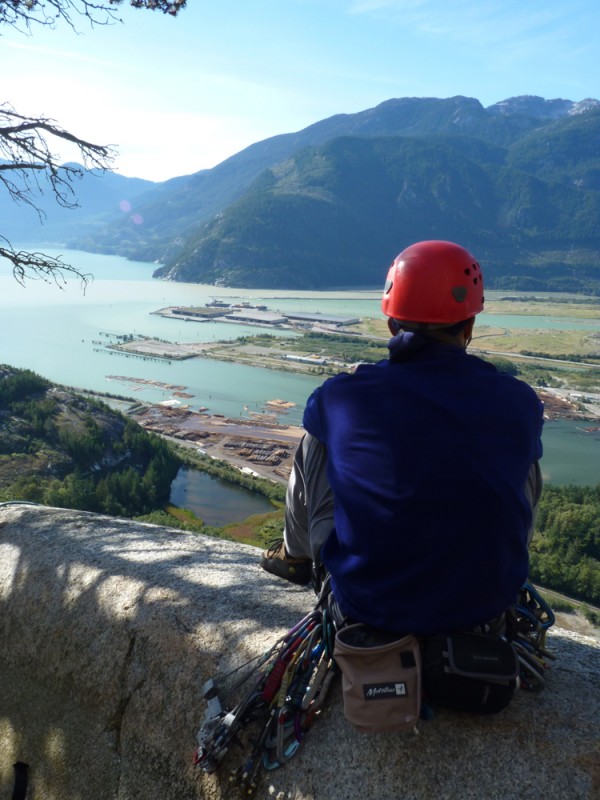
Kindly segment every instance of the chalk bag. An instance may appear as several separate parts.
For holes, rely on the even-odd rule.
[[[334,658],[342,673],[343,706],[345,716],[355,729],[363,733],[374,733],[410,730],[414,728],[419,718],[421,697],[421,660],[418,640],[411,634],[398,639],[397,634],[378,630],[363,624],[353,624],[338,631],[335,638]]]

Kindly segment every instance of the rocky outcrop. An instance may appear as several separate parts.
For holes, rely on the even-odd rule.
[[[30,764],[28,800],[177,800],[238,798],[237,789],[227,779],[236,752],[229,755],[218,774],[206,776],[191,765],[196,731],[204,715],[202,683],[261,653],[313,606],[312,592],[274,579],[258,568],[256,549],[207,537],[81,512],[13,504],[0,506],[0,797],[11,796],[14,762]],[[540,694],[519,693],[507,710],[494,717],[479,718],[444,712],[421,724],[419,734],[396,734],[366,737],[352,731],[342,715],[339,688],[331,693],[326,711],[308,735],[302,752],[284,767],[267,774],[255,796],[283,800],[338,800],[361,797],[383,800],[483,798],[493,800],[535,797],[547,800],[594,800],[600,797],[600,640],[554,627],[549,644],[559,658],[549,674],[547,688]]]

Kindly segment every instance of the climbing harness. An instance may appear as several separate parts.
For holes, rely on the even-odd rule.
[[[336,630],[353,630],[336,613],[334,599],[325,580],[319,595],[315,609],[305,616],[268,650],[222,677],[223,698],[233,697],[245,683],[252,687],[228,710],[220,695],[220,688],[212,678],[204,684],[203,695],[207,703],[205,718],[197,734],[197,748],[193,762],[207,773],[214,773],[234,742],[243,752],[239,765],[231,771],[230,777],[249,797],[256,791],[260,770],[273,770],[285,764],[298,753],[304,743],[306,734],[320,713],[332,681],[339,671],[334,656]],[[469,663],[470,649],[455,649],[465,644],[456,637],[438,637],[452,642],[441,649],[452,670],[442,665],[442,672],[486,679],[487,685],[499,687],[506,695],[498,698],[487,710],[492,713],[507,705],[517,683],[524,689],[537,692],[545,686],[544,674],[554,657],[546,648],[546,632],[556,622],[553,612],[534,587],[527,581],[520,590],[514,604],[506,613],[505,633],[482,632],[462,634],[463,639],[471,637],[483,654],[482,659],[502,668],[502,674],[475,675]],[[389,692],[388,677],[373,682],[374,692]],[[431,718],[426,692],[420,710],[420,718]],[[518,660],[514,673],[500,646]],[[242,677],[231,683],[231,677],[240,671]],[[420,673],[419,659],[415,657],[414,665]],[[415,725],[412,716],[406,724]],[[430,658],[424,649],[425,662]],[[475,707],[469,698],[470,711]]]
[[[241,764],[232,771],[230,778],[251,796],[256,788],[260,769],[272,770],[288,762],[302,747],[306,733],[319,714],[336,671],[333,655],[333,624],[327,611],[317,607],[293,627],[251,666],[248,662],[227,675],[224,680],[243,668],[248,667],[245,675],[226,692],[232,695],[242,684],[251,681],[251,689],[230,711],[225,710],[219,696],[219,690],[214,680],[205,682],[203,693],[208,707],[204,721],[197,735],[198,747],[193,762],[207,773],[214,772],[234,741],[246,751]]]
[[[527,580],[519,592],[515,604],[507,611],[507,637],[516,653],[520,668],[520,688],[530,691],[539,691],[545,687],[545,673],[549,668],[549,661],[555,660],[555,656],[546,648],[546,637],[548,629],[555,623],[555,616],[551,608],[531,583]]]

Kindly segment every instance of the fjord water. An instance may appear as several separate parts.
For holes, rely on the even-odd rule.
[[[262,331],[259,327],[220,323],[199,323],[167,319],[151,313],[169,305],[203,305],[215,296],[263,302],[275,310],[319,311],[345,315],[379,317],[380,291],[286,292],[279,290],[238,290],[152,280],[151,275],[157,265],[128,261],[120,257],[96,255],[73,251],[44,250],[51,255],[63,254],[64,261],[94,275],[84,294],[78,280],[69,280],[62,289],[39,281],[30,281],[24,289],[6,272],[0,275],[0,362],[31,369],[51,380],[75,387],[157,402],[167,399],[171,392],[159,387],[133,385],[108,376],[123,376],[150,379],[163,383],[184,385],[193,396],[192,408],[206,406],[210,412],[235,417],[276,397],[297,403],[295,412],[285,419],[298,424],[306,398],[323,378],[202,359],[169,362],[128,357],[104,349],[105,333],[147,335],[175,341],[203,341],[230,340]],[[564,421],[546,424],[544,434],[545,455],[542,463],[545,480],[556,483],[593,484],[600,482],[600,434],[583,432],[581,423]],[[480,323],[512,328],[598,329],[598,324],[588,320],[530,316],[482,315]]]

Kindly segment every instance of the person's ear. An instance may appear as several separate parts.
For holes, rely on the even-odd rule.
[[[465,349],[469,345],[472,339],[473,329],[474,329],[475,317],[471,317],[463,329],[464,340],[465,344]]]
[[[400,323],[395,319],[390,317],[387,321],[389,330],[392,336],[396,336],[401,328]]]

